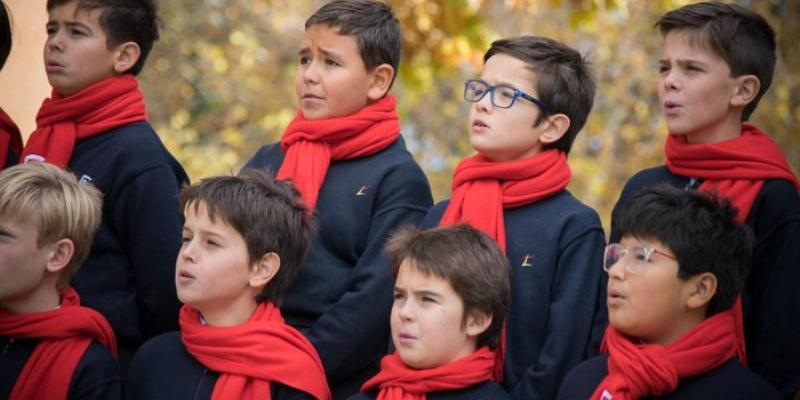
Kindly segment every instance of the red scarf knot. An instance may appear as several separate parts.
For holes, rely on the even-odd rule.
[[[270,382],[277,382],[309,394],[320,400],[331,400],[323,366],[315,349],[302,334],[285,323],[278,308],[268,301],[259,305],[247,323],[231,327],[215,327],[201,324],[199,312],[186,305],[182,307],[179,318],[182,340],[188,352],[204,366],[220,373],[212,394],[212,400],[253,399],[271,399]]]
[[[285,153],[285,158],[277,174],[278,180],[290,180],[300,192],[308,209],[312,212],[316,207],[319,191],[323,183],[331,161],[353,159],[374,154],[388,147],[399,138],[400,127],[396,107],[396,99],[392,96],[387,96],[352,115],[336,118],[316,120],[305,120],[300,110],[286,129],[281,140],[281,147]]]
[[[93,341],[98,342],[109,349],[116,358],[116,343],[114,333],[105,318],[95,310],[81,306],[79,296],[73,288],[69,286],[63,294],[61,306],[53,310],[28,314],[16,314],[0,309],[0,335],[17,338],[35,338],[40,340],[17,379],[9,398],[13,400],[21,399],[67,399],[69,386],[77,364]],[[58,365],[58,371],[53,370],[54,365]]]
[[[137,122],[146,120],[146,112],[143,95],[133,75],[124,74],[92,84],[74,95],[63,97],[53,90],[51,98],[45,99],[37,115],[37,128],[31,135],[23,151],[22,162],[48,162],[64,168],[68,165],[77,142],[83,139],[104,133],[115,128]]]
[[[608,374],[596,389],[590,399],[595,400],[607,399],[622,400],[635,400],[643,397],[664,395],[677,389],[680,379],[702,374],[712,370],[725,363],[736,355],[736,327],[731,313],[720,312],[696,325],[680,338],[665,346],[654,344],[639,344],[610,325],[607,327],[602,350],[609,353],[608,364]]]
[[[495,357],[493,352],[486,347],[482,347],[468,356],[446,365],[435,368],[422,370],[413,369],[405,365],[396,352],[384,357],[381,362],[381,371],[361,386],[361,391],[365,392],[378,388],[379,392],[376,400],[425,400],[427,393],[437,391],[454,390],[466,388],[492,379],[492,373]]]
[[[550,149],[528,158],[505,162],[494,162],[480,154],[464,159],[457,167],[454,173],[452,188],[453,195],[440,222],[440,226],[446,226],[462,223],[467,223],[485,233],[494,239],[502,250],[506,252],[506,242],[504,220],[504,209],[516,208],[542,200],[554,195],[566,188],[571,178],[571,173],[565,154],[561,150]],[[502,382],[505,345],[505,323],[502,330],[500,343],[496,351],[497,355],[494,376],[496,382]]]
[[[785,159],[779,146],[753,124],[743,124],[740,136],[722,142],[710,144],[688,144],[685,136],[669,134],[665,146],[667,168],[674,174],[705,180],[698,189],[705,192],[714,191],[729,199],[738,211],[737,220],[740,224],[745,222],[755,200],[762,188],[765,180],[778,179],[789,180],[800,191],[800,184]],[[740,297],[730,311],[736,323],[737,343],[737,358],[746,365],[743,319]]]

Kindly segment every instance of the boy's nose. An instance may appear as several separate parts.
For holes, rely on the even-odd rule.
[[[624,279],[626,271],[624,270],[626,269],[624,264],[625,262],[624,258],[625,257],[621,258],[609,268],[607,272],[609,276],[609,279],[615,279],[620,280]]]
[[[665,89],[676,90],[679,86],[679,81],[673,71],[669,71],[662,78],[662,84]]]
[[[303,79],[305,83],[317,83],[319,80],[319,73],[318,68],[316,63],[312,61],[306,67],[303,71]]]
[[[182,259],[194,261],[196,256],[195,246],[193,241],[187,241],[189,242],[184,242],[180,249],[179,255]]]
[[[413,306],[410,301],[406,301],[399,305],[398,306],[398,315],[401,320],[408,321],[413,319]]]

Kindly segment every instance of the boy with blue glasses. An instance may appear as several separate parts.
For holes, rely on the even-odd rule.
[[[525,36],[495,41],[484,57],[485,64],[480,79],[466,81],[464,97],[471,105],[469,122],[470,142],[478,154],[462,161],[455,171],[452,198],[435,206],[422,222],[422,227],[467,223],[491,236],[506,254],[512,266],[512,301],[497,355],[495,377],[517,399],[554,399],[560,381],[569,369],[585,357],[598,304],[604,236],[597,213],[573,197],[566,189],[571,175],[566,156],[577,134],[584,124],[592,106],[596,86],[587,63],[578,52],[552,39]]]

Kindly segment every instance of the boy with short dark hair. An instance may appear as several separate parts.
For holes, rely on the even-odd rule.
[[[389,5],[369,0],[328,2],[306,21],[295,84],[299,112],[283,133],[281,142],[261,147],[246,166],[271,171],[280,179],[289,180],[297,186],[307,206],[319,223],[319,231],[295,283],[287,290],[282,307],[288,323],[302,331],[316,347],[322,360],[335,398],[345,398],[357,392],[362,383],[376,372],[380,358],[386,353],[392,282],[382,250],[388,235],[401,224],[417,224],[431,206],[432,199],[427,179],[405,147],[395,107],[397,101],[388,92],[396,76],[401,50],[400,26]]]
[[[23,153],[24,161],[44,161],[70,170],[83,181],[91,181],[103,194],[103,217],[91,253],[73,282],[87,306],[97,309],[109,320],[119,340],[121,363],[124,369],[133,353],[143,340],[158,333],[177,329],[178,303],[173,282],[174,262],[180,243],[182,217],[178,211],[178,192],[181,184],[188,181],[185,172],[164,146],[146,119],[144,98],[134,75],[140,71],[158,35],[158,20],[153,0],[114,1],[110,0],[48,0],[47,7],[49,15],[44,55],[48,79],[53,88],[52,96],[44,102],[37,116],[37,128],[29,138]]]
[[[800,186],[777,144],[754,125],[746,123],[761,97],[771,84],[776,56],[775,34],[768,23],[758,14],[733,4],[710,2],[687,5],[666,14],[656,24],[665,38],[660,59],[661,79],[658,91],[669,134],[665,146],[666,165],[640,171],[628,181],[612,214],[611,241],[619,240],[617,216],[629,198],[644,187],[662,183],[689,190],[718,191],[720,195],[729,198],[738,210],[738,222],[748,224],[755,233],[757,241],[753,267],[742,294],[742,302],[732,310],[739,323],[741,348],[746,343],[747,365],[780,389],[785,399],[800,392],[800,321],[793,310],[800,308],[800,296],[794,286],[800,279],[800,246],[796,245],[800,232]]]
[[[556,394],[559,383],[569,369],[583,359],[589,350],[593,319],[597,309],[604,238],[601,224],[596,212],[573,197],[566,189],[571,175],[566,157],[573,141],[585,122],[593,103],[595,84],[588,64],[578,52],[552,39],[528,36],[495,41],[485,55],[481,78],[467,80],[463,97],[472,104],[470,111],[470,142],[479,154],[461,161],[454,174],[453,199],[437,204],[427,215],[421,227],[467,223],[490,235],[505,252],[512,266],[512,302],[498,356],[497,378],[516,399],[552,399]]]
[[[609,277],[607,302],[610,322],[604,341],[606,354],[589,360],[572,370],[562,384],[559,399],[634,399],[645,398],[672,399],[777,399],[779,394],[768,383],[737,361],[736,325],[730,310],[744,286],[753,251],[754,238],[751,229],[736,222],[736,211],[727,200],[692,191],[688,192],[664,184],[644,189],[630,199],[618,215],[617,227],[621,240],[606,247],[604,265]]]
[[[22,150],[22,140],[20,132],[17,126],[11,118],[0,107],[0,170],[17,163],[20,154]],[[1,71],[10,53],[12,45],[12,34],[9,15],[8,11],[4,2],[0,1],[0,71]]]
[[[354,396],[351,400],[380,398],[386,400],[410,398],[445,399],[511,399],[502,387],[491,381],[494,364],[493,351],[499,344],[502,327],[510,302],[510,267],[506,258],[490,237],[468,226],[462,225],[425,231],[407,228],[393,235],[385,247],[395,280],[394,301],[391,313],[391,330],[395,353],[384,357],[381,363],[381,371],[361,388],[364,392]]]
[[[186,214],[181,251],[178,257],[175,278],[178,296],[184,304],[180,314],[181,331],[164,334],[149,341],[136,353],[129,374],[129,397],[135,399],[330,399],[323,368],[315,349],[301,333],[285,323],[277,306],[283,292],[292,282],[307,250],[310,239],[309,225],[305,212],[290,184],[276,181],[259,171],[246,170],[239,175],[209,178],[181,190],[181,206]]]
[[[122,394],[119,368],[115,359],[116,345],[114,334],[105,318],[93,309],[81,306],[80,298],[69,282],[89,252],[93,236],[101,218],[101,194],[89,184],[79,183],[73,175],[54,166],[45,164],[24,164],[0,171],[0,350],[0,399],[120,399]]]

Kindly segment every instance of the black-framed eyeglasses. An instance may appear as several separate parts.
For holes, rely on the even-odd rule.
[[[623,265],[626,271],[635,274],[640,272],[651,262],[653,254],[657,254],[677,261],[675,256],[653,248],[645,246],[633,246],[627,247],[617,243],[612,243],[605,247],[603,263],[603,269],[607,272],[616,264],[628,255],[632,256],[623,261]]]
[[[548,107],[544,102],[534,97],[527,94],[520,90],[509,85],[503,84],[493,86],[482,80],[476,79],[465,80],[464,97],[466,101],[474,103],[480,101],[489,92],[491,102],[495,107],[502,108],[511,108],[514,104],[517,98],[521,97],[539,106],[542,111],[546,112]]]

